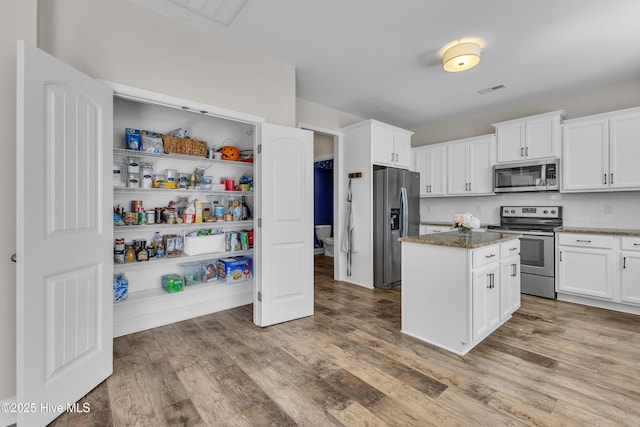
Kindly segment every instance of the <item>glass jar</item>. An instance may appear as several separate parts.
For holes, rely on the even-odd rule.
[[[125,262],[128,263],[134,263],[136,260],[135,245],[131,244],[127,244],[125,247]]]

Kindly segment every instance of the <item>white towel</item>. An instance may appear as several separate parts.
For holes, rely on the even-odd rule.
[[[344,232],[342,238],[341,247],[343,251],[349,253],[349,252],[354,253],[358,251],[358,239],[356,226],[355,216],[352,209],[352,202],[347,201],[346,206],[345,219],[345,223]]]

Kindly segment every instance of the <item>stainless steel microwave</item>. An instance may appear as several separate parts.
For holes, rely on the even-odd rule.
[[[559,190],[559,159],[555,158],[546,159],[513,163],[494,165],[494,192],[515,192],[538,191],[555,191]]]

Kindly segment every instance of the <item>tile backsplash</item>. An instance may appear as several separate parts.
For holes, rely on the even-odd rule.
[[[627,229],[640,229],[640,191],[630,191],[628,192],[591,193],[564,193],[542,192],[501,194],[493,196],[459,197],[422,198],[420,202],[420,221],[451,222],[454,214],[469,212],[480,218],[483,225],[500,223],[500,206],[507,205],[521,206],[530,205],[558,205],[563,207],[564,226],[576,227],[618,228]]]

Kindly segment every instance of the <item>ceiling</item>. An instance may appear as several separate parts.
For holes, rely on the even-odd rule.
[[[414,129],[437,122],[488,110],[499,110],[531,103],[537,100],[640,77],[640,0],[536,0],[532,1],[490,0],[251,0],[238,7],[235,19],[228,26],[177,4],[189,4],[192,9],[205,5],[215,6],[225,2],[220,0],[131,0],[137,3],[194,25],[221,38],[258,51],[296,67],[297,97],[366,118],[373,118],[405,128]],[[471,70],[458,73],[445,73],[440,62],[441,48],[454,40],[476,36],[485,42],[480,64]],[[481,95],[477,91],[502,84],[507,88]]]

